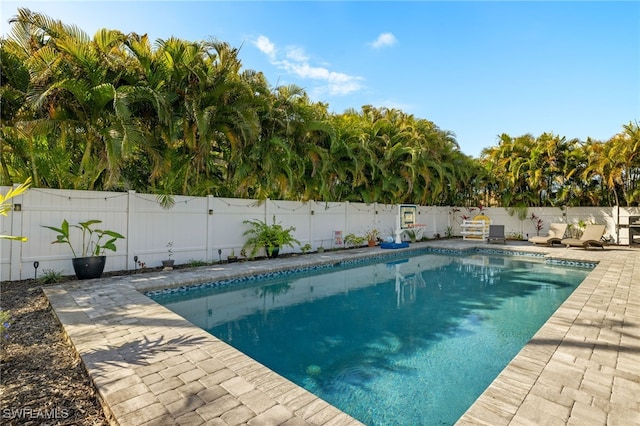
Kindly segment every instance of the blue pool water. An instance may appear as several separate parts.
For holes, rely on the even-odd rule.
[[[288,275],[258,283],[231,286],[224,289],[190,290],[178,294],[153,296],[157,301],[277,372],[368,425],[451,425],[456,421],[587,275],[589,269],[551,266],[541,260],[477,254],[469,256],[425,254],[381,263],[330,269],[319,274]]]

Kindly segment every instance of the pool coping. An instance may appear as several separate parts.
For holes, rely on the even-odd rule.
[[[292,269],[357,261],[379,256],[380,248],[362,248],[259,261],[215,265],[189,269],[74,282],[43,289],[69,340],[79,355],[93,382],[110,423],[122,425],[164,424],[335,425],[361,425],[358,421],[148,298],[144,292],[196,283]],[[507,244],[499,249],[485,244],[454,239],[414,244],[408,249],[393,250],[396,254],[426,248],[455,252],[462,250],[505,250],[562,261],[598,263],[585,280],[458,421],[458,425],[483,424],[584,424],[583,419],[604,419],[599,424],[629,423],[640,418],[640,403],[631,397],[640,393],[640,264],[640,251],[624,247],[610,247],[606,250],[569,249]]]

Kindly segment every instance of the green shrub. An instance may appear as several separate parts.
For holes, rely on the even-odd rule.
[[[58,283],[62,280],[63,274],[62,276],[62,271],[57,271],[50,269],[46,269],[44,270],[43,271],[43,275],[37,280],[40,282],[44,284]]]
[[[359,247],[363,245],[367,240],[366,237],[362,236],[356,236],[356,235],[352,233],[345,235],[344,242],[346,247]]]
[[[251,228],[244,232],[242,236],[249,236],[242,249],[250,248],[249,258],[253,258],[260,249],[264,248],[267,255],[270,259],[275,249],[279,249],[288,246],[294,248],[294,243],[301,244],[298,240],[294,238],[293,233],[295,227],[284,228],[281,224],[276,223],[274,214],[272,225],[267,224],[266,221],[256,220],[246,220],[242,223],[249,224]]]
[[[187,266],[190,267],[195,267],[204,266],[208,265],[208,263],[202,260],[199,260],[191,259],[187,262]]]
[[[11,317],[8,311],[2,310],[0,308],[0,347],[4,347],[9,337],[8,330],[11,325]]]

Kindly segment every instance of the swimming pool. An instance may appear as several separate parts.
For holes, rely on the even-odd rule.
[[[251,281],[221,289],[189,290],[170,295],[154,295],[155,300],[363,422],[367,424],[453,424],[584,278],[590,270],[547,265],[541,260],[486,255],[456,256],[425,254],[381,263],[330,269],[323,273],[286,275],[259,283]]]

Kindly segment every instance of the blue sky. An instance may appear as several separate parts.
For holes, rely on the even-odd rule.
[[[10,29],[7,22],[22,6],[79,27],[91,35],[101,27],[148,34],[152,39],[176,37],[188,40],[218,39],[240,49],[240,58],[245,68],[264,72],[271,86],[295,84],[305,89],[313,101],[327,102],[332,112],[368,105],[392,107],[434,122],[442,129],[452,131],[465,154],[477,157],[483,148],[496,145],[501,133],[516,136],[549,132],[569,138],[606,140],[622,130],[622,125],[640,120],[640,2],[585,2],[449,1],[371,2],[361,1],[287,2],[213,1],[179,2],[165,1],[1,1],[2,35]]]

